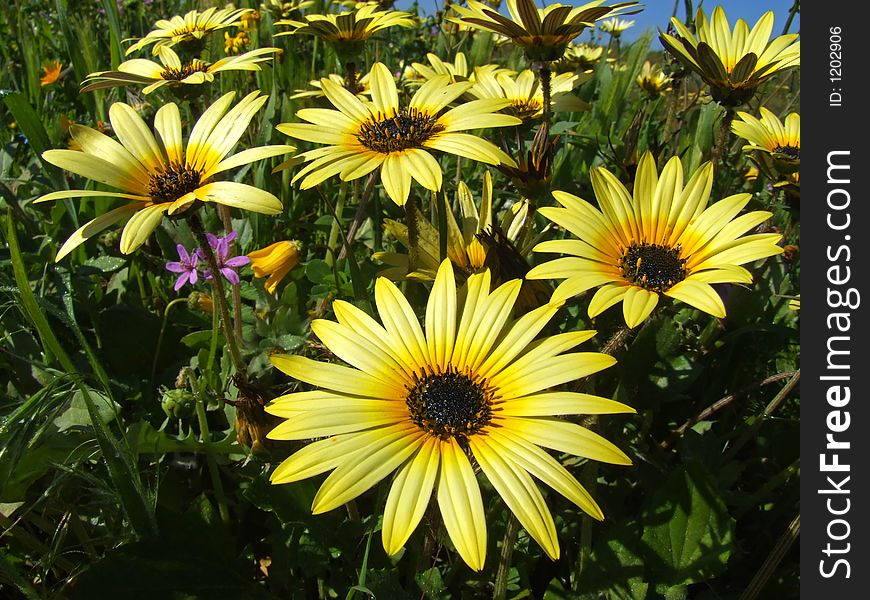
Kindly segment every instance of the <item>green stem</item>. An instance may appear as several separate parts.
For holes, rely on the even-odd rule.
[[[500,552],[498,565],[494,583],[493,600],[503,600],[506,598],[508,577],[510,570],[513,550],[519,528],[519,523],[516,517],[511,513],[507,522]]]
[[[237,372],[244,375],[246,371],[246,366],[239,350],[233,327],[231,322],[225,293],[217,260],[205,234],[202,222],[197,213],[193,213],[188,219],[189,225],[205,255],[212,274],[211,280],[214,288],[214,295],[218,305],[231,360]]]
[[[549,129],[551,121],[551,83],[552,73],[548,62],[541,62],[538,69],[538,73],[542,91],[543,115],[543,120]]]
[[[242,317],[240,288],[239,284],[232,284],[233,316],[234,329],[237,339],[242,339]],[[222,204],[217,204],[218,213],[223,223],[226,235],[232,234],[233,230],[232,221],[229,207]],[[234,250],[235,242],[230,245],[230,257],[235,256]]]
[[[173,300],[167,305],[163,315],[161,326],[157,342],[150,375],[150,387],[153,388],[155,383],[157,365],[168,321],[169,313],[172,307],[180,303],[187,303],[187,297],[181,297]]]
[[[214,489],[220,517],[224,524],[229,524],[229,512],[218,468],[212,448],[210,429],[207,422],[207,417],[205,403],[201,395],[198,390],[194,389],[196,396],[196,413],[200,430],[201,443],[205,452],[209,473]],[[192,388],[194,382],[190,382]]]

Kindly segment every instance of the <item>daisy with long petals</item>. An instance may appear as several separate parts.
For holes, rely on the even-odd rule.
[[[146,95],[164,86],[195,85],[210,83],[215,80],[215,74],[226,71],[260,71],[259,63],[270,60],[274,54],[281,51],[277,48],[262,48],[236,56],[229,56],[212,63],[197,59],[186,62],[182,62],[178,54],[168,47],[164,46],[157,49],[157,54],[161,63],[146,59],[132,59],[121,63],[116,71],[108,71],[91,73],[84,82],[81,91],[83,93],[99,89],[128,85],[146,85],[142,91]]]
[[[670,53],[687,67],[699,74],[710,87],[713,99],[728,106],[737,106],[750,100],[758,87],[776,73],[788,68],[800,66],[800,45],[797,34],[786,34],[770,39],[774,21],[774,11],[766,11],[751,29],[743,19],[738,19],[732,32],[725,11],[720,5],[714,9],[710,22],[701,7],[697,11],[695,19],[696,33],[692,33],[685,24],[675,18],[670,19],[677,35],[660,33],[661,43]]]
[[[366,103],[329,79],[321,79],[321,85],[325,95],[338,110],[314,108],[300,109],[295,115],[309,123],[282,123],[275,128],[290,137],[326,145],[299,155],[311,162],[296,174],[293,181],[301,180],[301,189],[310,188],[337,174],[344,182],[362,177],[379,168],[381,181],[387,194],[397,205],[404,205],[410,193],[412,178],[429,191],[441,190],[442,169],[430,150],[443,151],[489,164],[516,164],[510,157],[490,142],[462,131],[473,129],[517,125],[520,119],[494,112],[509,104],[504,100],[474,100],[442,113],[443,109],[472,87],[472,82],[449,83],[448,76],[440,76],[425,83],[416,92],[407,107],[400,106],[396,84],[388,68],[381,63],[376,63],[369,74],[373,103]]]
[[[364,42],[383,29],[396,26],[407,28],[417,24],[416,16],[403,11],[389,10],[381,10],[376,2],[362,3],[358,8],[338,13],[320,14],[307,14],[297,19],[278,20],[274,25],[290,27],[289,30],[276,33],[275,37],[286,35],[312,35],[332,45],[344,62],[358,60]]]
[[[157,55],[159,47],[173,46],[180,43],[198,42],[212,32],[231,26],[239,26],[244,15],[254,12],[252,8],[222,8],[211,7],[201,12],[192,9],[183,16],[176,15],[169,19],[161,19],[155,23],[155,29],[150,32],[127,49],[127,55],[154,43],[153,54]]]
[[[507,37],[516,45],[523,48],[529,61],[555,61],[562,57],[568,44],[596,21],[609,15],[630,14],[622,11],[637,6],[637,2],[625,2],[603,7],[604,0],[596,0],[577,7],[556,3],[538,9],[533,0],[506,0],[510,18],[504,16],[495,9],[477,0],[468,0],[468,8],[453,4],[451,8],[459,14],[460,18],[452,17],[448,20],[473,28],[493,32]]]
[[[470,90],[471,96],[482,99],[486,98],[507,99],[511,103],[502,111],[517,117],[527,123],[542,116],[544,107],[543,91],[539,80],[531,70],[527,69],[516,75],[506,72],[494,74],[475,69],[474,87]],[[563,73],[553,76],[551,82],[551,110],[555,112],[577,112],[587,110],[589,105],[571,93],[576,86],[591,79],[592,74]]]
[[[230,109],[235,92],[230,92],[220,98],[204,112],[190,133],[186,148],[182,146],[181,116],[177,104],[171,103],[161,106],[154,118],[154,134],[131,106],[118,102],[110,107],[109,116],[117,141],[91,128],[75,124],[70,127],[70,133],[80,150],[47,150],[42,157],[51,164],[121,191],[84,190],[67,190],[50,193],[35,200],[41,202],[77,197],[106,197],[126,199],[132,202],[104,213],[81,227],[63,244],[55,260],[60,260],[81,243],[121,220],[128,219],[121,236],[120,249],[125,254],[137,249],[162,221],[164,214],[182,214],[197,201],[210,202],[266,214],[277,214],[283,209],[280,200],[270,193],[246,184],[230,181],[215,181],[215,175],[258,160],[295,151],[292,146],[278,145],[255,147],[233,154],[233,150],[254,116],[268,99],[254,91]]]
[[[601,397],[553,389],[562,384],[595,373],[616,363],[611,356],[594,352],[566,352],[595,335],[593,331],[572,331],[533,341],[557,311],[560,304],[548,304],[509,321],[522,282],[513,279],[490,292],[490,271],[469,276],[466,290],[458,295],[451,264],[447,259],[440,266],[426,309],[425,327],[420,325],[410,304],[394,284],[382,277],[376,281],[375,298],[381,324],[352,304],[338,300],[332,305],[338,321],[314,320],[312,330],[322,343],[350,366],[319,362],[297,355],[272,355],[272,365],[289,375],[318,389],[280,396],[267,406],[267,412],[287,420],[269,433],[271,440],[304,440],[323,437],[287,458],[271,475],[272,483],[289,483],[332,471],[315,495],[312,510],[316,515],[342,506],[395,471],[383,515],[382,540],[387,554],[394,555],[401,549],[422,519],[434,490],[446,530],[462,559],[475,571],[483,569],[487,544],[486,520],[481,492],[469,454],[525,529],[553,561],[560,555],[556,526],[534,476],[599,521],[604,516],[592,497],[556,459],[541,447],[614,464],[630,465],[630,459],[609,441],[585,428],[557,417],[562,415],[632,413],[631,407]]]
[[[591,180],[600,209],[569,193],[553,191],[553,196],[563,206],[539,208],[540,213],[578,238],[544,241],[533,249],[538,252],[564,253],[570,255],[537,265],[527,274],[530,279],[565,279],[554,292],[553,301],[560,301],[600,286],[588,305],[589,316],[593,317],[622,301],[625,323],[632,328],[640,324],[651,314],[662,294],[691,305],[720,319],[727,314],[722,300],[711,284],[720,283],[752,283],[750,271],[739,265],[781,253],[780,235],[775,233],[745,234],[771,217],[768,211],[754,211],[737,216],[751,199],[751,194],[735,194],[707,207],[712,185],[713,166],[708,162],[701,166],[684,186],[682,163],[678,157],[671,157],[659,176],[653,156],[647,151],[639,162],[632,196],[615,176],[603,168],[592,168]]]
[[[800,166],[800,115],[796,113],[791,113],[786,116],[784,123],[773,113],[762,106],[760,109],[761,119],[745,112],[737,112],[737,118],[732,123],[732,132],[750,142],[742,149],[769,155],[773,160],[775,166],[781,173],[790,173],[796,171]]]

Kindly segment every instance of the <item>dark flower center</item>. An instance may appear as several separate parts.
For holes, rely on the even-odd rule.
[[[183,64],[181,68],[167,67],[161,74],[161,78],[168,81],[180,81],[192,74],[198,72],[207,72],[209,65],[205,62],[194,58],[190,63]]]
[[[791,159],[798,160],[800,159],[800,148],[798,147],[787,145],[789,146],[777,146],[772,150],[776,153],[783,154]]]
[[[173,163],[161,173],[152,174],[149,184],[149,193],[153,202],[158,203],[175,201],[198,187],[200,183],[201,173],[184,165]]]
[[[630,283],[651,291],[662,292],[686,278],[685,259],[679,257],[680,246],[674,248],[645,242],[640,244],[634,244],[626,249],[620,262],[620,266],[624,276]]]
[[[542,110],[543,106],[542,102],[535,98],[528,98],[524,99],[514,99],[511,105],[506,111],[524,121],[532,118]]]
[[[363,123],[357,135],[359,142],[370,150],[382,153],[398,152],[406,149],[422,147],[423,143],[445,128],[437,120],[437,116],[431,116],[425,112],[411,108],[399,110],[393,117],[386,117],[380,113],[373,119]]]
[[[409,390],[406,400],[412,421],[424,431],[442,439],[454,437],[464,438],[477,432],[490,422],[492,414],[491,406],[492,390],[482,382],[477,381],[464,374],[450,370],[444,373],[427,375],[418,379],[416,384]]]

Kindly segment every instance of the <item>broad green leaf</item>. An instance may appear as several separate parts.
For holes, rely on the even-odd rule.
[[[658,583],[677,585],[703,581],[724,573],[732,548],[734,522],[716,488],[714,480],[696,463],[690,463],[675,471],[653,495],[643,516],[644,530],[642,540],[648,547],[649,555],[646,562],[648,577]]]

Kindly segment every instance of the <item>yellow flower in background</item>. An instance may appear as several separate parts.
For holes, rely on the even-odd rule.
[[[183,16],[176,15],[167,20],[160,20],[155,23],[155,28],[125,51],[127,55],[153,44],[153,54],[157,55],[159,47],[172,46],[182,43],[199,41],[212,32],[231,26],[239,26],[242,17],[254,11],[250,8],[222,8],[211,7],[201,12],[192,9]]]
[[[476,0],[468,0],[468,8],[453,4],[452,7],[461,17],[449,17],[448,20],[473,28],[493,32],[507,37],[516,45],[523,48],[529,61],[555,61],[562,57],[569,43],[595,22],[609,15],[625,14],[624,9],[638,7],[637,2],[625,2],[603,7],[603,0],[597,0],[575,7],[556,3],[548,5],[542,9],[537,7],[533,0],[506,0],[510,18],[503,16],[496,10]]]
[[[453,62],[444,61],[431,52],[426,55],[431,67],[414,61],[411,66],[419,76],[420,81],[428,80],[441,75],[449,75],[451,83],[466,81],[474,81],[476,74],[480,72],[495,74],[503,72],[510,73],[514,72],[495,64],[488,64],[470,69],[464,53],[458,51]]]
[[[412,179],[430,191],[440,191],[442,182],[442,168],[430,151],[443,151],[489,164],[516,164],[510,157],[492,143],[461,131],[519,124],[519,119],[494,112],[508,105],[504,100],[478,100],[466,103],[442,113],[445,108],[473,85],[469,82],[450,84],[448,76],[440,76],[425,83],[416,92],[407,106],[400,106],[396,84],[388,68],[381,63],[375,63],[370,72],[373,103],[366,103],[329,79],[321,79],[323,93],[338,110],[309,108],[299,110],[295,115],[309,123],[281,123],[276,128],[289,137],[326,145],[299,155],[309,163],[294,176],[293,183],[301,179],[300,188],[308,189],[335,175],[346,181],[357,179],[379,168],[381,181],[388,196],[398,205],[404,205],[410,193]]]
[[[261,10],[272,14],[278,19],[286,19],[300,16],[303,9],[309,8],[315,4],[314,0],[289,1],[277,0],[269,0],[260,5]]]
[[[636,21],[620,19],[615,17],[599,22],[598,25],[599,29],[617,38],[621,36],[621,33],[634,25]]]
[[[256,278],[269,277],[265,283],[265,288],[270,294],[274,294],[277,286],[298,263],[300,258],[300,250],[299,243],[295,241],[282,240],[264,248],[253,251],[246,254],[251,261],[250,265]]]
[[[308,83],[314,89],[308,90],[294,90],[294,93],[288,97],[292,99],[311,98],[320,98],[325,96],[322,87],[321,80],[313,80]],[[356,79],[356,86],[355,95],[365,101],[370,101],[372,92],[368,73]],[[339,86],[348,89],[345,78],[337,74],[330,74],[327,78]]]
[[[161,63],[145,59],[133,59],[121,63],[116,71],[107,71],[91,73],[86,79],[81,89],[81,93],[112,87],[128,85],[146,85],[141,92],[146,95],[166,85],[177,86],[182,84],[195,85],[210,83],[215,80],[215,74],[226,71],[260,71],[259,63],[270,60],[274,54],[281,51],[276,48],[262,48],[237,56],[223,58],[213,63],[195,59],[184,63],[170,47],[160,47],[157,53]]]
[[[290,483],[331,471],[315,495],[311,512],[318,514],[338,508],[395,472],[383,514],[382,543],[389,556],[398,553],[421,521],[434,491],[447,533],[463,560],[477,572],[485,567],[487,533],[483,500],[469,453],[523,527],[552,560],[561,554],[555,524],[533,476],[600,521],[604,516],[592,497],[545,448],[613,464],[630,465],[630,459],[609,441],[587,429],[558,417],[563,415],[633,413],[630,407],[598,396],[552,389],[611,366],[616,360],[599,352],[566,352],[595,335],[593,331],[573,331],[533,341],[557,311],[560,304],[548,304],[511,321],[511,312],[522,282],[513,279],[490,292],[490,271],[469,276],[464,293],[458,293],[449,259],[441,264],[427,303],[425,326],[420,325],[410,304],[395,285],[383,277],[376,280],[375,297],[380,323],[352,304],[337,300],[332,305],[338,322],[319,319],[312,322],[312,331],[328,349],[350,366],[320,362],[294,355],[272,355],[272,365],[290,376],[318,389],[276,397],[265,410],[286,420],[267,435],[275,440],[308,440],[320,437],[282,462],[271,474],[273,484]]]
[[[460,208],[460,223],[456,218],[449,202],[445,202],[447,230],[447,256],[455,266],[461,270],[463,278],[482,269],[485,265],[487,250],[478,238],[478,234],[491,230],[493,221],[492,192],[492,177],[487,169],[484,174],[479,210],[465,181],[460,181],[457,187],[456,202]],[[440,234],[438,226],[425,217],[421,211],[415,208],[414,218],[417,226],[417,243],[412,245],[407,224],[391,219],[384,219],[384,226],[402,246],[409,250],[408,254],[389,252],[376,252],[372,257],[392,266],[380,272],[380,275],[393,280],[412,279],[423,281],[433,281],[440,265]],[[440,206],[436,204],[435,208],[440,210]]]
[[[377,3],[364,3],[356,9],[335,14],[308,14],[298,19],[277,20],[276,25],[290,27],[290,31],[276,32],[275,37],[286,35],[310,35],[315,36],[333,45],[343,60],[359,60],[363,42],[379,31],[393,26],[412,27],[418,23],[416,17],[404,11],[380,10]]]
[[[682,164],[679,157],[671,157],[659,176],[652,153],[646,152],[639,162],[632,195],[613,174],[603,168],[592,168],[591,180],[600,209],[569,193],[553,191],[553,196],[563,206],[539,208],[541,214],[577,237],[541,242],[533,249],[538,252],[564,253],[570,255],[537,265],[527,274],[530,279],[565,279],[554,292],[553,301],[561,301],[600,285],[589,304],[588,315],[593,318],[615,304],[622,302],[625,322],[630,327],[637,327],[652,313],[662,293],[721,319],[726,313],[722,299],[710,284],[723,283],[752,283],[751,273],[740,265],[781,253],[780,235],[775,233],[745,234],[771,217],[768,211],[754,211],[737,216],[752,197],[747,193],[732,195],[707,207],[712,184],[713,168],[709,162],[701,166],[684,186]]]
[[[781,173],[791,173],[800,168],[800,115],[796,113],[791,113],[786,116],[784,123],[773,113],[763,106],[760,109],[761,119],[745,112],[737,112],[737,118],[732,123],[732,130],[734,134],[747,140],[750,144],[743,146],[744,150],[755,151],[767,154],[773,159],[774,165]]]
[[[256,27],[257,22],[261,19],[260,13],[255,10],[251,10],[251,11],[244,14],[240,17],[240,21],[239,26],[241,30],[245,31],[249,31]]]
[[[660,32],[660,40],[664,47],[687,67],[699,74],[710,87],[713,99],[727,106],[737,106],[750,100],[758,87],[775,74],[785,69],[800,65],[800,45],[797,34],[787,34],[770,39],[774,21],[774,11],[765,12],[750,30],[746,21],[738,19],[732,32],[725,11],[721,6],[716,6],[709,20],[700,7],[695,16],[696,35],[675,17],[670,20],[678,35]]]
[[[575,71],[584,72],[592,70],[600,60],[604,54],[604,47],[581,43],[571,43],[566,49],[563,57],[553,65],[556,70],[560,72],[567,71]]]
[[[671,90],[671,85],[672,79],[663,73],[660,66],[654,65],[649,61],[645,61],[641,71],[636,80],[637,84],[643,91],[647,95],[651,98],[656,98],[666,91]]]
[[[60,248],[55,260],[60,260],[81,243],[123,219],[128,219],[121,236],[120,249],[126,254],[138,249],[163,220],[164,214],[181,214],[197,201],[219,204],[266,214],[277,214],[283,209],[280,200],[270,193],[248,185],[231,181],[214,181],[216,175],[257,160],[292,152],[295,148],[283,145],[260,146],[233,154],[233,150],[254,116],[268,99],[257,91],[249,94],[230,109],[235,92],[226,93],[206,110],[191,131],[186,148],[182,147],[181,115],[176,104],[170,103],[161,107],[154,116],[155,136],[135,110],[125,103],[114,103],[109,110],[110,122],[119,142],[87,126],[71,125],[70,134],[81,150],[47,150],[42,156],[50,164],[122,191],[80,190],[62,190],[42,196],[36,202],[78,197],[127,199],[133,202],[106,212],[80,227]]]
[[[525,123],[542,116],[544,107],[543,94],[539,80],[531,70],[525,70],[516,75],[505,72],[494,74],[475,69],[474,85],[469,93],[478,99],[505,99],[511,102],[503,111],[520,119]],[[556,112],[577,112],[587,110],[590,106],[571,93],[576,86],[590,79],[592,74],[563,73],[551,78],[551,109]]]
[[[43,71],[43,75],[39,79],[41,88],[55,83],[59,79],[62,69],[62,62],[56,61],[50,65],[42,67]]]
[[[232,36],[227,32],[224,33],[224,50],[227,55],[237,55],[244,51],[251,43],[251,39],[249,34],[246,30],[242,29],[236,35]]]

